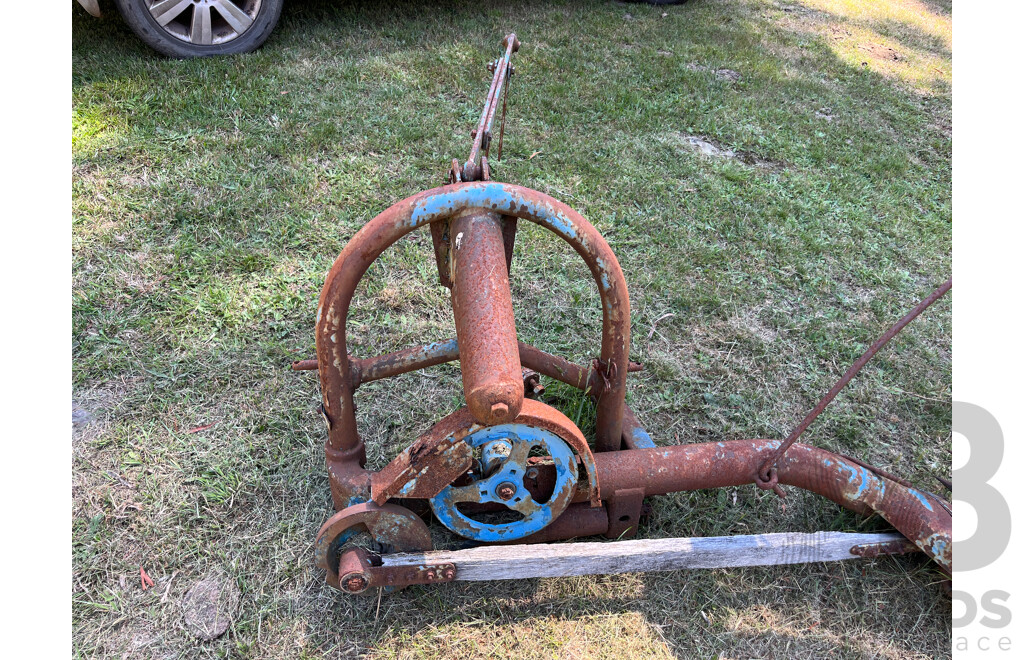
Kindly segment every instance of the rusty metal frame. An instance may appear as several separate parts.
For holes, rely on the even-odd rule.
[[[624,275],[608,243],[581,214],[543,193],[518,186],[491,181],[486,154],[498,99],[511,74],[510,56],[520,47],[514,34],[503,40],[504,56],[491,65],[494,77],[467,162],[453,161],[449,185],[421,192],[391,206],[359,229],[335,261],[322,288],[316,315],[316,359],[293,362],[293,369],[319,371],[323,416],[329,431],[325,447],[331,493],[337,513],[323,525],[315,546],[316,563],[327,571],[329,583],[352,594],[374,587],[450,581],[457,566],[420,566],[401,573],[382,569],[369,552],[341,547],[355,534],[365,530],[386,549],[429,549],[430,534],[420,517],[394,501],[431,500],[470,471],[476,460],[465,438],[486,428],[515,423],[555,434],[571,446],[581,469],[569,496],[559,491],[558,512],[550,523],[517,543],[541,542],[601,534],[615,539],[634,535],[639,518],[649,511],[645,498],[666,493],[751,484],[784,495],[783,484],[817,493],[860,515],[878,514],[909,540],[851,548],[853,554],[867,557],[921,550],[949,575],[952,571],[951,506],[946,500],[858,460],[796,442],[802,432],[879,349],[927,307],[952,288],[949,280],[877,340],[785,440],[758,439],[657,447],[625,402],[626,374],[641,367],[629,361],[630,304]],[[569,243],[589,268],[599,290],[602,308],[601,353],[586,367],[517,341],[508,276],[518,219],[535,222]],[[451,290],[457,337],[363,359],[347,354],[347,315],[356,287],[372,262],[404,235],[429,226],[441,283]],[[382,470],[373,474],[365,469],[366,451],[356,425],[354,393],[361,384],[456,360],[460,362],[466,406],[445,417]],[[597,412],[594,452],[574,423],[554,408],[524,396],[524,387],[542,390],[537,373],[579,389],[595,399]],[[556,469],[536,456],[528,462],[530,478],[521,484],[532,496],[552,491]],[[503,505],[492,497],[468,502],[481,510]]]
[[[626,503],[614,501],[619,490],[634,503],[638,486],[647,495],[686,490],[752,483],[765,487],[757,468],[777,460],[773,489],[784,483],[816,492],[858,513],[878,512],[946,570],[951,568],[951,516],[947,502],[935,496],[906,486],[855,461],[796,443],[780,456],[783,442],[764,440],[741,441],[745,446],[723,443],[651,449],[649,438],[625,403],[625,379],[632,366],[628,359],[629,305],[624,277],[611,249],[593,227],[576,212],[546,195],[516,186],[490,182],[447,185],[403,200],[372,220],[352,240],[334,263],[322,293],[317,314],[317,359],[295,367],[317,367],[321,379],[324,415],[329,429],[326,451],[332,491],[337,510],[370,499],[370,474],[363,469],[365,451],[356,429],[352,394],[360,384],[461,358],[457,338],[367,359],[352,358],[346,351],[345,320],[354,289],[368,266],[390,245],[412,230],[474,208],[486,208],[541,224],[571,244],[589,266],[601,293],[603,313],[602,352],[592,367],[583,367],[520,342],[517,346],[521,365],[590,393],[597,399],[597,432],[596,479],[604,484],[607,505],[617,510]],[[581,490],[576,499],[589,499],[593,493]],[[856,480],[858,485],[852,492],[845,487]]]
[[[408,370],[406,366],[448,361],[454,346],[446,342],[370,360],[354,361],[347,353],[346,325],[348,310],[356,287],[370,264],[398,239],[417,228],[449,219],[467,209],[482,208],[538,223],[569,243],[588,265],[600,291],[603,315],[601,351],[602,381],[597,403],[597,450],[604,451],[619,449],[625,404],[625,383],[629,365],[629,300],[624,276],[612,250],[594,227],[576,211],[545,194],[517,186],[489,181],[448,185],[420,193],[395,204],[366,224],[348,243],[329,272],[319,300],[316,328],[317,362],[321,385],[324,416],[328,426],[327,457],[332,493],[337,509],[369,498],[369,477],[365,470],[365,448],[357,432],[353,396],[357,384],[365,381],[365,376],[382,377]],[[565,373],[559,379],[574,377],[578,383],[591,381],[594,375],[547,356],[533,363],[532,357],[541,357],[527,348],[526,366],[540,372]]]

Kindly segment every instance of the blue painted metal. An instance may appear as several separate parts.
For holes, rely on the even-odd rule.
[[[653,440],[646,430],[640,427],[636,427],[633,432],[633,442],[634,448],[640,449],[655,448],[656,446]]]
[[[464,486],[450,485],[429,501],[437,519],[449,529],[464,537],[483,542],[514,541],[542,530],[559,515],[572,498],[577,480],[576,458],[568,444],[549,431],[522,424],[511,423],[481,429],[464,439],[467,443],[487,454],[489,444],[509,442],[513,450],[499,464],[493,473]],[[554,463],[556,474],[552,495],[546,503],[535,502],[523,482],[529,467],[527,460],[531,449],[541,447]],[[523,515],[523,519],[507,523],[487,523],[474,520],[457,508],[459,502],[490,503],[500,504]],[[508,500],[498,497],[498,486],[509,483],[516,490]]]

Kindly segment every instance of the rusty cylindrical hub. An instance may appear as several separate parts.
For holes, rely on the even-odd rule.
[[[462,366],[462,378],[466,402],[476,422],[486,425],[495,425],[513,421],[519,415],[524,396],[524,390],[502,231],[502,220],[497,213],[471,208],[451,221],[450,267],[452,284],[451,296]]]

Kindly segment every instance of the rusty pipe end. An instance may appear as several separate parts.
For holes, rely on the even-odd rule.
[[[518,416],[522,408],[524,393],[521,386],[517,387],[509,387],[507,383],[491,382],[479,386],[467,392],[467,405],[474,418],[478,423],[489,426],[513,422]]]

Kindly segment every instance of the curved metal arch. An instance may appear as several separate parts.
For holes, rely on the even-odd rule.
[[[329,426],[328,449],[348,453],[353,450],[364,458],[357,431],[346,332],[347,314],[356,287],[369,266],[387,247],[412,230],[448,218],[465,209],[482,208],[528,220],[547,228],[570,244],[588,265],[600,291],[603,315],[601,358],[607,383],[601,393],[597,408],[597,442],[599,450],[620,448],[630,336],[629,299],[624,276],[613,252],[599,232],[578,212],[545,194],[523,187],[492,182],[475,182],[449,185],[421,192],[393,205],[364,225],[348,243],[331,268],[319,299],[315,336],[324,410]]]

